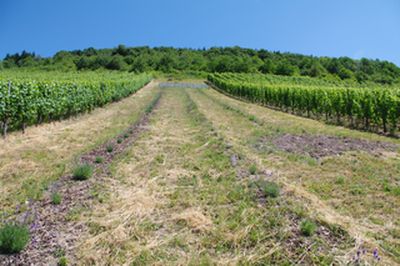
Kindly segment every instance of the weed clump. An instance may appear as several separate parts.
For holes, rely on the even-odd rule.
[[[73,179],[76,180],[80,181],[89,179],[93,174],[93,168],[91,165],[87,164],[83,164],[76,167],[73,173]]]
[[[100,164],[104,162],[104,161],[103,157],[99,156],[98,155],[95,159],[95,163]]]
[[[272,182],[265,182],[265,183],[262,188],[262,192],[263,191],[265,196],[267,197],[276,198],[278,197],[280,193],[280,189],[278,185],[276,183]]]
[[[30,237],[28,228],[24,225],[12,224],[5,224],[0,230],[0,253],[5,254],[13,254],[18,253],[24,249],[28,242]]]
[[[257,118],[253,115],[249,115],[248,118],[249,120],[253,122],[257,122]]]
[[[118,145],[119,144],[121,144],[123,140],[120,138],[117,140]]]
[[[56,192],[51,195],[51,200],[52,204],[57,205],[59,205],[61,203],[62,199],[61,195],[58,193]]]
[[[340,176],[336,178],[335,183],[335,184],[339,185],[343,185],[345,183],[345,179],[344,176]]]
[[[256,174],[257,170],[257,169],[256,165],[252,164],[249,168],[249,171],[251,175],[252,175]]]
[[[111,145],[107,145],[106,150],[109,154],[110,153],[113,151],[113,146]]]
[[[305,236],[312,236],[315,232],[317,229],[317,225],[313,222],[307,219],[306,219],[302,221],[300,225],[300,229],[301,233]]]
[[[57,264],[59,266],[67,266],[68,264],[67,258],[66,257],[62,257],[60,258],[59,259],[59,260]]]
[[[275,198],[277,198],[280,194],[280,189],[278,185],[274,182],[263,180],[258,180],[251,183],[250,186],[256,189],[262,193],[264,197]]]

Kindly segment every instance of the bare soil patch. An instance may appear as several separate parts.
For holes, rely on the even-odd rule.
[[[399,148],[398,145],[386,142],[374,141],[344,137],[321,135],[310,135],[306,134],[300,135],[285,134],[276,138],[270,142],[279,149],[287,152],[311,156],[318,159],[327,156],[341,155],[345,152],[352,151],[363,151],[372,153],[379,155],[383,152],[387,151],[394,152]],[[261,143],[265,143],[269,139],[265,138],[261,138]]]

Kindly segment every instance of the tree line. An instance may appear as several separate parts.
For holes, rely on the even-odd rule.
[[[73,71],[106,69],[120,71],[142,72],[157,71],[168,73],[188,71],[210,73],[221,73],[225,72],[242,73],[265,73],[288,76],[305,76],[337,80],[348,80],[361,83],[372,82],[383,84],[389,84],[400,83],[400,68],[391,62],[364,58],[357,60],[346,57],[335,58],[310,56],[292,53],[275,52],[262,49],[258,50],[238,47],[215,47],[207,49],[198,49],[163,47],[127,47],[123,45],[110,49],[101,49],[89,48],[81,50],[65,51],[59,51],[53,57],[45,58],[26,51],[6,56],[0,63],[0,68],[29,68],[45,70]]]

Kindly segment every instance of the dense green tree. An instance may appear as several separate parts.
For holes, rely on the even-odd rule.
[[[131,65],[131,69],[130,70],[134,72],[140,73],[151,70],[151,67],[148,65],[149,61],[148,56],[146,55],[140,55],[136,57],[135,57]]]
[[[259,67],[260,72],[265,73],[263,74],[274,73],[276,69],[276,66],[273,60],[271,59],[266,59],[263,64]]]
[[[295,75],[298,71],[298,67],[291,64],[287,61],[283,61],[278,64],[276,69],[274,73],[274,74],[281,75],[291,76]]]
[[[167,54],[163,56],[162,56],[159,62],[157,69],[158,70],[165,72],[170,72],[174,69],[175,69],[176,64],[176,60],[175,59],[172,55]]]
[[[90,47],[86,49],[85,48],[82,52],[82,55],[87,56],[93,56],[97,55],[97,50],[95,48],[91,47]]]
[[[392,63],[385,61],[365,59],[356,60],[346,57],[335,58],[308,56],[290,53],[272,52],[263,49],[258,50],[236,47],[216,47],[197,49],[162,47],[151,48],[146,46],[138,47],[127,47],[122,44],[112,49],[96,49],[92,47],[83,50],[65,51],[60,51],[50,58],[42,58],[32,53],[26,51],[6,56],[1,62],[2,68],[32,68],[67,71],[68,70],[85,70],[108,69],[123,71],[145,72],[155,70],[164,72],[185,71],[215,72],[268,73],[291,76],[296,75],[315,77],[322,77],[334,80],[353,80],[360,83],[371,82],[377,82],[383,84],[391,84],[400,83],[400,68]]]
[[[114,55],[111,60],[107,63],[106,68],[112,70],[126,70],[128,66],[127,66],[126,62],[125,62],[123,57],[119,55]]]
[[[115,55],[128,56],[130,52],[128,48],[124,45],[120,44],[113,52],[113,55]]]
[[[340,66],[338,70],[338,76],[342,79],[352,79],[353,77],[353,72],[350,72],[352,71],[348,69],[343,66]]]

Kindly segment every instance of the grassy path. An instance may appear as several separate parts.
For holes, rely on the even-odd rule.
[[[301,233],[299,226],[303,219],[313,219],[298,200],[285,192],[273,197],[268,196],[255,185],[267,177],[262,173],[249,173],[252,162],[243,157],[233,163],[232,159],[237,153],[215,130],[212,125],[199,111],[197,106],[187,94],[188,89],[166,89],[157,109],[151,119],[150,127],[132,147],[128,153],[115,163],[113,177],[108,180],[106,190],[110,197],[103,204],[99,204],[87,217],[85,221],[90,227],[91,236],[82,240],[79,249],[78,264],[121,265],[135,265],[158,264],[166,265],[255,264],[315,264],[344,263],[346,253],[353,245],[352,240],[343,232],[329,225],[316,222],[318,226],[317,232],[309,237]]]
[[[261,167],[267,168],[278,182],[282,183],[286,189],[303,198],[305,203],[309,204],[309,209],[329,223],[339,224],[348,230],[352,236],[356,238],[361,246],[363,241],[368,241],[371,248],[379,244],[388,255],[396,260],[400,259],[399,248],[399,224],[397,219],[400,215],[400,202],[396,190],[388,191],[383,188],[384,182],[396,186],[399,174],[399,156],[397,152],[383,153],[378,156],[362,152],[350,152],[343,155],[323,158],[316,160],[307,156],[277,150],[270,142],[264,143],[260,149],[260,141],[266,137],[271,138],[289,133],[294,134],[327,134],[393,142],[386,138],[325,125],[311,120],[296,117],[232,99],[214,91],[208,90],[205,94],[194,90],[192,95],[201,110],[223,136]]]
[[[136,121],[149,101],[154,97],[156,90],[153,82],[133,95],[116,103],[109,104],[103,108],[95,109],[92,113],[83,115],[63,121],[46,124],[35,127],[29,127],[24,135],[19,132],[11,133],[6,140],[0,139],[0,210],[9,210],[18,204],[23,203],[29,199],[39,199],[50,182],[55,180],[66,172],[70,171],[74,159],[80,154],[90,150],[118,133]]]

